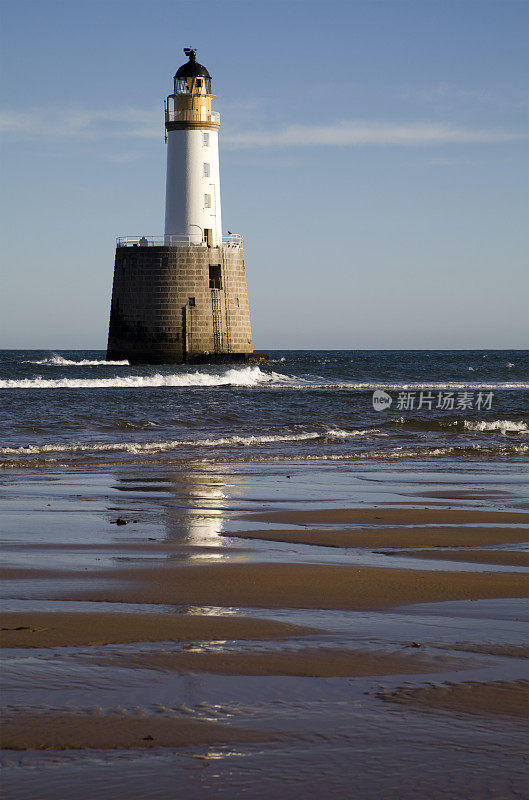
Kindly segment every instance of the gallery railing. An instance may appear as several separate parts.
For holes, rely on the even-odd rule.
[[[195,111],[185,110],[175,110],[167,108],[165,116],[166,122],[211,122],[220,124],[220,113],[218,112]]]
[[[194,234],[181,234],[149,235],[118,237],[116,241],[117,247],[162,247],[185,246],[201,246],[205,247],[209,244],[203,239],[202,234],[198,232]],[[230,234],[227,236],[222,237],[222,244],[233,247],[240,247],[244,244],[242,235],[236,234]]]

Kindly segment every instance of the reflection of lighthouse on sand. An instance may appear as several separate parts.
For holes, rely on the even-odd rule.
[[[248,482],[243,474],[219,472],[213,465],[205,466],[201,469],[189,468],[168,473],[164,479],[173,501],[167,504],[164,522],[166,540],[174,545],[185,546],[185,557],[194,560],[218,560],[224,557],[223,549],[227,546],[227,541],[222,535],[226,525],[227,519],[231,517],[230,508],[234,501],[238,504],[242,502],[248,491]]]
[[[220,115],[212,110],[211,77],[207,69],[196,61],[196,50],[184,48],[189,60],[178,69],[174,78],[174,87],[165,104],[165,124],[167,148],[165,227],[164,235],[120,237],[117,241],[107,355],[107,359],[127,359],[132,363],[227,362],[261,363],[268,360],[268,354],[253,352],[242,236],[233,234],[222,237],[218,136]]]

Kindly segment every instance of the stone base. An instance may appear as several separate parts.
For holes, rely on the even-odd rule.
[[[269,364],[269,353],[265,352],[255,352],[251,353],[222,353],[202,354],[194,356],[188,359],[186,363],[195,364],[219,364],[244,363],[254,365],[265,364]]]
[[[160,364],[178,364],[183,363],[180,352],[172,354],[168,353],[156,353],[147,351],[144,353],[131,352],[130,348],[124,347],[121,349],[107,348],[106,361],[113,361],[128,360],[131,365],[143,365],[150,364],[155,365]]]
[[[197,354],[189,358],[184,362],[179,354],[170,355],[166,354],[162,355],[158,354],[148,353],[144,355],[130,354],[129,350],[107,350],[106,359],[109,361],[128,360],[131,365],[160,364],[180,364],[184,363],[193,364],[241,364],[260,365],[269,363],[269,353],[265,352],[245,353],[209,353]]]
[[[188,246],[151,246],[117,247],[107,353],[107,360],[128,360],[134,364],[193,363],[264,363],[268,358],[253,355],[243,247],[229,244],[216,247]]]

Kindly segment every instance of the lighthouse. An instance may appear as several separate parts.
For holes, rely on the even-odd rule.
[[[220,124],[220,115],[212,110],[211,77],[207,69],[196,61],[196,50],[184,48],[189,61],[178,69],[174,77],[174,92],[166,100],[167,177],[166,186],[165,232],[166,242],[171,243],[171,238],[184,230],[194,243],[206,242],[210,246],[222,245],[221,207],[218,140]]]
[[[131,363],[234,362],[260,363],[267,360],[268,354],[253,352],[249,305],[247,292],[243,238],[237,234],[223,235],[222,227],[218,139],[221,115],[212,110],[212,79],[206,67],[197,62],[195,49],[184,48],[188,60],[174,74],[172,92],[165,101],[165,135],[167,155],[164,234],[125,236],[117,238],[107,353],[107,360],[128,359]]]

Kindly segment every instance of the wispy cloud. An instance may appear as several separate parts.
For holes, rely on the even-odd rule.
[[[498,143],[525,139],[526,135],[514,132],[468,129],[437,123],[411,123],[407,124],[360,121],[345,121],[335,124],[323,126],[293,125],[280,130],[238,132],[223,136],[223,143],[233,148],[254,147],[273,147],[321,145],[342,147],[347,146],[382,145],[414,146],[429,145]]]
[[[108,109],[35,109],[30,112],[10,110],[0,111],[0,134],[15,134],[27,137],[43,137],[55,138],[76,136],[88,139],[117,136],[126,136],[138,138],[152,138],[161,136],[162,126],[162,112],[158,110],[149,110],[130,107]]]
[[[526,95],[513,88],[500,95],[483,88],[472,88],[460,87],[446,82],[442,82],[434,86],[423,88],[410,88],[402,92],[401,96],[404,100],[435,105],[458,104],[477,106],[488,106],[500,108],[521,109],[526,108],[528,104]]]
[[[389,123],[355,120],[346,120],[326,125],[291,125],[283,128],[250,130],[229,130],[223,133],[223,145],[232,149],[265,148],[282,148],[308,146],[345,147],[356,146],[414,146],[499,143],[527,139],[524,133],[503,130],[471,129],[437,122]],[[43,109],[30,112],[9,110],[0,112],[0,133],[30,138],[34,137],[92,139],[127,137],[139,139],[159,139],[162,134],[162,114],[160,110],[123,107],[110,109]]]
[[[239,98],[228,100],[225,99],[217,101],[217,108],[230,113],[244,112],[242,113],[254,113],[265,105],[264,99],[260,97],[253,97],[249,98]]]
[[[138,152],[120,152],[118,153],[111,153],[104,156],[105,160],[112,163],[128,163],[136,161],[144,158],[146,153]]]

